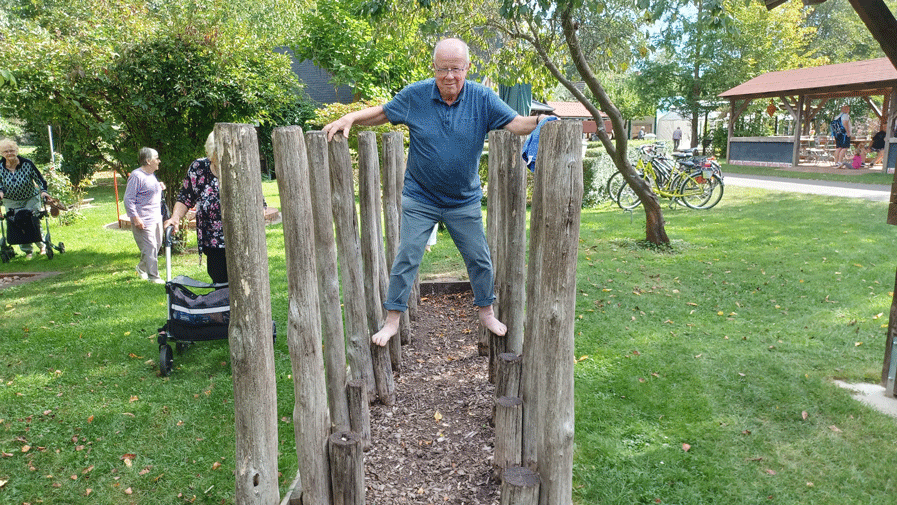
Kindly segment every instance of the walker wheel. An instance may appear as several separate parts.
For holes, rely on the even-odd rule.
[[[60,242],[57,248],[58,248],[59,252],[61,253],[65,253],[65,247],[64,243]]]
[[[54,255],[54,252],[52,244],[50,245],[45,247],[46,255],[48,259],[52,259]]]
[[[9,255],[5,252],[7,251],[4,251],[0,252],[0,261],[1,259],[3,263],[9,263],[10,259]]]
[[[160,355],[160,363],[159,361],[160,372],[163,377],[169,376],[172,370],[173,359],[173,355],[171,346],[167,344],[159,345]]]
[[[184,342],[176,342],[176,350],[179,355],[183,353],[189,346],[189,344]]]

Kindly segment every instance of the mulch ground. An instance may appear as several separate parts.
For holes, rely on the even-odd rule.
[[[471,292],[456,294],[436,294],[421,299],[417,320],[412,322],[412,341],[403,347],[403,367],[396,379],[397,402],[394,406],[371,405],[372,448],[365,455],[367,503],[380,505],[403,504],[457,504],[486,505],[499,503],[499,482],[491,476],[494,434],[491,422],[494,388],[488,379],[488,357],[480,356],[478,350],[478,317]]]

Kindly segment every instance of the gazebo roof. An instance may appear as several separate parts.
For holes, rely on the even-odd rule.
[[[891,88],[897,86],[897,70],[887,57],[870,60],[765,73],[720,94],[720,97],[730,99],[747,99],[777,97],[784,95],[804,95],[810,97],[834,97],[889,94]]]

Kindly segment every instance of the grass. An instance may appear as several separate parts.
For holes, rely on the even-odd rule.
[[[892,229],[883,223],[888,204],[729,187],[721,204],[707,212],[663,207],[672,246],[667,252],[641,248],[636,241],[644,236],[644,214],[626,214],[609,205],[583,212],[579,261],[576,342],[576,442],[574,474],[574,503],[783,504],[893,503],[897,449],[891,437],[895,421],[856,402],[831,380],[879,382],[893,281]],[[234,425],[230,360],[226,342],[204,342],[176,357],[172,377],[158,378],[155,333],[166,317],[162,287],[138,280],[133,271],[138,255],[130,233],[102,228],[116,217],[113,192],[107,183],[90,189],[95,206],[85,210],[86,221],[53,230],[54,241],[65,241],[67,252],[49,261],[43,258],[0,265],[0,271],[59,271],[59,275],[0,291],[0,453],[0,501],[7,503],[233,503]],[[286,338],[276,342],[281,493],[288,487],[297,468],[291,421],[293,397]],[[267,227],[273,312],[279,328],[286,328],[286,289],[282,228]],[[426,275],[462,270],[446,232],[422,266]],[[174,272],[207,278],[194,253],[174,258]],[[268,205],[281,207],[275,182],[263,184]]]

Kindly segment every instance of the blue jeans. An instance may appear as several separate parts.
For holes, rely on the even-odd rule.
[[[494,279],[490,253],[484,234],[481,206],[479,202],[465,207],[443,209],[403,196],[402,203],[401,237],[398,251],[392,267],[387,298],[383,305],[388,311],[407,311],[407,304],[424,252],[425,246],[435,224],[440,221],[444,223],[465,262],[475,299],[474,304],[481,307],[491,306],[494,301]]]

